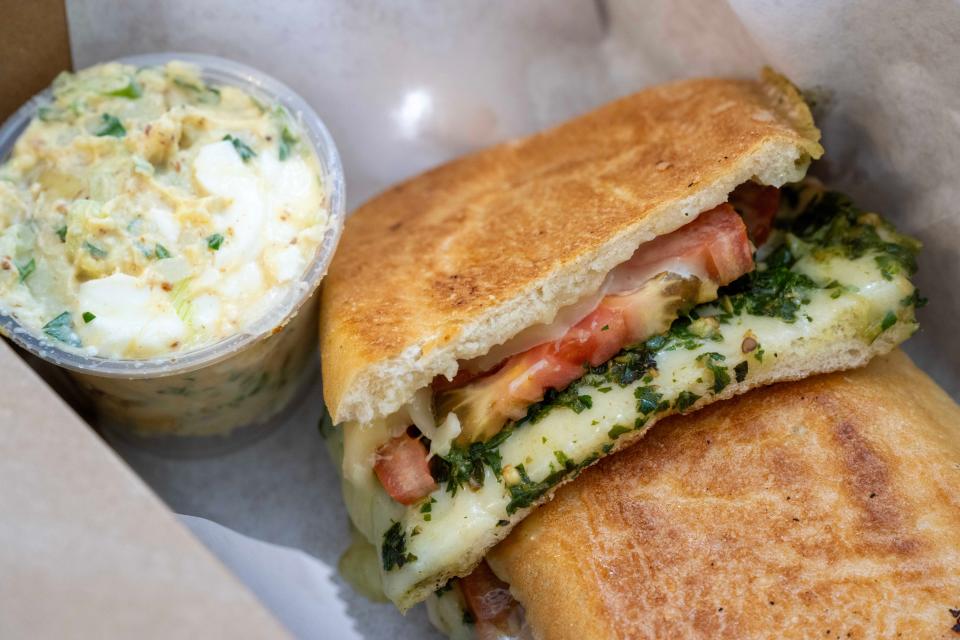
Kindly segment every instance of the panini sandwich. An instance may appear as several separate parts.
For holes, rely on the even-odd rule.
[[[901,352],[893,352],[854,372],[825,375],[759,390],[690,415],[665,419],[638,445],[590,469],[520,525],[488,555],[487,562],[428,601],[432,619],[455,639],[517,637],[557,640],[688,638],[956,638],[960,627],[960,445],[960,408]]]
[[[711,79],[678,82],[642,91],[545,132],[470,155],[401,183],[359,208],[350,218],[323,288],[320,331],[325,401],[335,424],[330,446],[342,467],[344,497],[354,524],[377,550],[384,593],[404,611],[455,577],[468,575],[490,549],[552,491],[598,459],[636,441],[657,421],[769,383],[863,365],[913,334],[918,297],[911,281],[918,244],[872,213],[804,178],[809,164],[823,153],[809,109],[793,86],[770,70],[758,81]]]

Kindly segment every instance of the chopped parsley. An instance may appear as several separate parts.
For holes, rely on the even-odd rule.
[[[85,241],[84,244],[85,249],[96,259],[102,259],[108,256],[107,251],[95,245],[88,241]]]
[[[381,557],[383,569],[387,571],[404,566],[406,563],[416,561],[418,557],[406,551],[406,536],[399,522],[394,522],[392,526],[384,533],[381,549]]]
[[[725,356],[716,352],[707,352],[698,356],[697,360],[703,363],[713,375],[713,384],[712,389],[715,394],[720,393],[730,382],[730,376],[725,365],[717,364],[725,360]]]
[[[891,327],[897,322],[897,318],[896,314],[892,311],[888,311],[884,317],[881,323],[881,332],[885,331]]]
[[[168,249],[163,246],[163,245],[158,243],[155,248],[155,257],[160,260],[171,258],[171,254]]]
[[[284,126],[281,132],[280,136],[278,158],[282,161],[286,160],[291,154],[295,145],[299,142],[298,138],[292,134],[286,126]]]
[[[804,274],[791,270],[797,259],[785,243],[775,250],[765,263],[766,269],[759,268],[743,276],[723,289],[731,315],[739,315],[744,312],[754,315],[778,318],[790,323],[795,322],[797,312],[802,305],[810,302],[809,291],[818,288],[814,281]]]
[[[207,245],[210,250],[216,251],[220,249],[224,240],[224,236],[219,233],[214,233],[206,238]]]
[[[88,324],[93,321],[96,317],[96,315],[88,311],[82,312],[82,318],[85,324]]]
[[[745,359],[734,367],[735,378],[736,382],[740,383],[744,381],[748,372],[748,363]]]
[[[17,263],[16,265],[19,275],[18,283],[22,283],[35,271],[36,267],[35,260],[32,258],[24,263]]]
[[[911,294],[900,300],[900,305],[906,307],[922,308],[928,303],[928,299],[920,295],[919,290],[915,288]]]
[[[608,437],[615,440],[625,433],[632,431],[633,430],[629,427],[621,425],[614,425],[608,432]]]
[[[231,142],[233,146],[243,162],[246,162],[257,155],[251,147],[250,147],[238,138],[230,134],[224,136],[223,140]]]
[[[498,449],[500,445],[514,430],[510,427],[506,427],[495,436],[485,442],[474,442],[464,446],[453,444],[446,456],[435,456],[432,469],[435,480],[440,484],[445,483],[447,492],[454,496],[466,484],[482,486],[485,473],[484,467],[489,465],[498,479],[502,475],[502,460]]]
[[[42,331],[49,336],[55,339],[72,346],[77,347],[81,347],[81,341],[75,332],[72,317],[69,311],[64,311],[42,327]]]
[[[695,393],[685,390],[679,393],[675,402],[675,406],[678,411],[682,412],[691,407],[695,402],[701,398],[701,396]]]
[[[587,409],[592,408],[593,400],[591,396],[579,392],[579,386],[575,382],[562,391],[551,388],[546,391],[543,400],[528,407],[527,414],[516,424],[535,423],[544,417],[552,410],[559,407],[565,407],[578,414]]]
[[[105,93],[105,95],[117,97],[122,97],[130,99],[140,98],[142,95],[142,87],[135,78],[131,77],[125,86]]]
[[[63,225],[55,231],[61,242],[65,242],[68,229],[67,225]]]
[[[118,118],[112,115],[104,113],[101,117],[101,125],[95,130],[94,135],[98,137],[110,137],[121,138],[125,136],[126,130]]]
[[[547,492],[559,478],[551,483],[551,478],[564,471],[571,470],[577,466],[568,460],[569,467],[565,467],[562,471],[552,473],[544,481],[538,482],[532,481],[527,474],[523,464],[517,465],[516,469],[520,476],[521,481],[509,488],[511,499],[506,507],[507,515],[513,515],[517,510],[529,507]]]
[[[637,408],[638,412],[644,415],[648,415],[662,408],[661,403],[664,394],[657,391],[657,387],[655,386],[640,386],[635,389],[634,394],[637,399]]]

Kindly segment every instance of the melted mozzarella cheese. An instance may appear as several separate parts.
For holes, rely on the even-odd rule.
[[[672,408],[681,391],[694,393],[708,401],[711,394],[712,374],[698,357],[707,352],[721,354],[730,372],[737,363],[748,362],[745,384],[769,374],[780,363],[810,362],[827,357],[840,345],[869,345],[877,336],[885,314],[894,312],[899,322],[890,330],[899,342],[914,331],[913,308],[899,303],[914,290],[905,276],[883,279],[871,255],[855,261],[840,257],[820,261],[803,259],[795,268],[824,283],[836,280],[848,287],[838,298],[831,289],[812,289],[809,302],[802,307],[794,323],[778,318],[742,314],[721,325],[722,340],[706,342],[693,350],[660,351],[656,356],[656,377],[652,382]],[[506,509],[511,497],[509,490],[486,466],[483,485],[478,488],[462,487],[454,497],[442,488],[433,493],[429,522],[416,504],[406,509],[392,501],[373,476],[369,464],[354,456],[352,441],[384,438],[386,433],[347,423],[341,431],[346,439],[344,470],[349,471],[344,493],[351,515],[363,514],[354,522],[373,544],[380,546],[385,532],[398,520],[406,532],[419,531],[406,537],[407,550],[417,558],[383,575],[384,592],[401,607],[408,607],[423,598],[438,578],[482,546],[501,521],[511,518]],[[558,457],[579,462],[599,453],[614,440],[614,427],[632,428],[639,415],[634,391],[643,381],[623,387],[613,384],[605,394],[583,384],[578,392],[592,396],[592,406],[578,414],[561,406],[553,409],[537,422],[520,425],[499,447],[503,465],[523,465],[530,479],[537,483],[556,471]],[[759,342],[759,348],[745,355],[741,349],[747,335]],[[657,417],[677,412],[671,408]]]

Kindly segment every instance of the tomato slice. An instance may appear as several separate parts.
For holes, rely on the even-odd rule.
[[[411,505],[436,490],[438,485],[430,473],[427,457],[427,449],[421,441],[404,433],[391,439],[377,450],[377,459],[374,467],[374,471],[383,487],[393,499],[405,505]]]
[[[510,593],[508,584],[500,580],[492,571],[484,560],[469,575],[459,580],[459,585],[468,609],[473,616],[478,626],[485,625],[492,625],[503,630],[517,603]]]
[[[735,209],[740,213],[746,225],[751,239],[758,246],[762,245],[769,236],[773,226],[774,219],[779,208],[780,198],[780,190],[772,186],[764,186],[751,182],[747,182],[737,187],[730,196],[730,201]]]
[[[661,271],[669,271],[671,267],[684,269],[688,272],[707,277],[719,285],[727,284],[753,268],[752,250],[744,222],[731,205],[726,203],[701,214],[692,222],[668,234],[659,237],[640,246],[629,261],[616,269],[651,276]]]
[[[753,269],[752,249],[744,222],[730,204],[724,204],[699,215],[696,220],[675,231],[641,245],[630,260],[617,267],[618,288],[626,282],[628,291],[605,296],[594,310],[570,328],[560,339],[539,345],[508,358],[486,374],[459,374],[453,382],[434,380],[439,417],[455,411],[462,429],[457,441],[462,444],[488,439],[498,432],[506,421],[522,418],[531,404],[542,400],[548,389],[563,389],[584,374],[585,367],[602,365],[628,344],[637,343],[667,329],[680,311],[700,299],[702,282],[725,285]],[[376,473],[389,494],[402,504],[412,504],[437,488],[426,462],[426,449],[419,441],[403,435],[388,442],[379,452]]]

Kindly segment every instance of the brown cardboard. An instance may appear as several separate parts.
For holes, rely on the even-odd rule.
[[[1,339],[0,344],[0,569],[0,638],[58,638],[77,637],[122,638],[200,637],[209,638],[286,638],[286,633],[254,598],[185,528],[133,472],[70,409]]]
[[[71,59],[64,0],[0,0],[0,122],[7,117],[29,98],[45,88],[59,72],[71,68]]]

